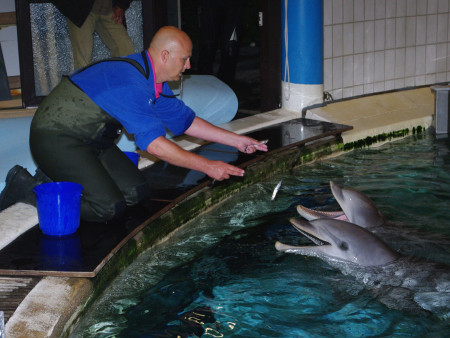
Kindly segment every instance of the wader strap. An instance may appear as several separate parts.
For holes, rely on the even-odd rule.
[[[149,66],[145,50],[141,53],[145,67],[145,71],[143,67],[142,67],[140,63],[133,59],[131,59],[124,57],[115,57],[97,61],[90,64],[74,72],[71,76],[78,74],[94,65],[98,64],[102,62],[117,61],[122,61],[127,62],[131,64],[148,80],[148,79],[150,75]]]
[[[104,149],[108,148],[114,144],[116,138],[121,134],[122,130],[122,125],[118,123],[106,123],[105,125],[97,134],[93,139],[86,141],[89,145],[99,149]],[[146,54],[146,50],[141,53],[144,62],[145,70],[137,60],[121,57],[115,57],[94,62],[76,71],[72,75],[78,74],[83,71],[93,66],[102,62],[119,61],[128,63],[132,65],[144,76],[148,79],[150,75],[149,65]],[[73,81],[71,81],[74,85],[78,87]]]
[[[147,81],[150,75],[149,66],[149,65],[146,54],[146,53],[145,49],[141,54],[142,57],[144,62],[145,68],[145,73],[143,75],[146,77]]]

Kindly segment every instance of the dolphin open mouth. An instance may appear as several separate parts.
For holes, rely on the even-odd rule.
[[[343,210],[337,211],[321,211],[308,208],[298,204],[297,209],[297,213],[304,218],[309,221],[317,219],[321,219],[325,218],[330,219],[334,219],[346,221],[350,221]],[[339,186],[332,181],[330,181],[330,185],[332,193],[337,202],[340,204],[342,192]]]
[[[297,205],[297,210],[298,214],[309,221],[321,218],[337,219],[340,220],[348,221],[348,219],[346,215],[343,211],[322,211],[311,209],[308,208],[301,205]]]
[[[324,249],[331,247],[331,244],[321,237],[310,224],[309,222],[291,217],[290,221],[294,228],[314,243],[315,245],[298,246],[294,246],[285,244],[278,241],[275,244],[275,248],[279,251],[295,251],[300,253],[304,255],[316,256]]]
[[[319,246],[327,244],[330,244],[318,236],[316,231],[313,231],[313,228],[307,222],[303,222],[297,219],[291,217],[290,221],[294,228],[302,234],[309,239],[315,244]]]
[[[386,219],[382,213],[371,199],[362,193],[352,188],[342,188],[334,182],[330,180],[330,186],[333,197],[340,206],[340,210],[331,212],[315,210],[307,208],[301,205],[296,206],[298,214],[307,220],[312,221],[318,219],[324,219],[346,221],[360,226],[367,229],[379,226],[381,226],[386,223]]]

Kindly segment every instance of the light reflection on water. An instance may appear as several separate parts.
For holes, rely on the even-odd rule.
[[[450,328],[448,323],[435,318],[388,309],[351,276],[343,274],[319,259],[279,253],[273,248],[276,240],[296,244],[310,242],[291,227],[288,218],[297,216],[295,209],[297,204],[330,210],[338,208],[329,190],[329,180],[333,180],[342,186],[351,187],[361,191],[373,199],[388,219],[418,231],[426,230],[432,240],[415,236],[408,244],[393,241],[390,245],[404,252],[448,263],[450,258],[449,247],[441,249],[438,242],[445,236],[450,237],[450,172],[449,139],[437,140],[429,136],[413,137],[377,148],[354,151],[343,156],[301,167],[291,175],[278,176],[253,186],[180,229],[163,246],[150,249],[120,275],[103,298],[98,301],[72,336],[95,337],[145,337],[160,336],[251,337],[384,336],[444,336]],[[283,184],[275,200],[271,201],[272,190],[281,178]]]

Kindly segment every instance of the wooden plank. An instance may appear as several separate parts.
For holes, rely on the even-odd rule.
[[[6,27],[7,26],[16,25],[16,13],[14,12],[3,12],[5,13],[0,13],[0,26]]]
[[[9,76],[8,79],[10,89],[17,89],[21,88],[20,76]]]
[[[24,117],[33,116],[36,110],[36,108],[29,109],[27,108],[21,108],[19,109],[0,109],[0,119],[7,118],[17,118]],[[20,99],[20,104],[22,104],[22,102]]]
[[[22,99],[17,97],[13,97],[11,98],[13,99],[0,101],[0,109],[21,108],[22,108]]]

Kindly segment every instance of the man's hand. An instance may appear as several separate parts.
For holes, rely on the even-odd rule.
[[[112,17],[113,21],[117,24],[122,24],[124,19],[125,11],[117,5],[113,7],[113,12]]]
[[[193,122],[186,132],[186,134],[195,137],[210,141],[232,146],[236,148],[241,152],[251,154],[257,150],[262,151],[267,151],[268,149],[267,145],[255,139],[245,136],[237,134],[213,125],[206,121],[196,116]]]
[[[174,143],[162,136],[161,136],[151,142],[147,148],[147,152],[165,161],[178,166],[199,171],[204,173],[215,180],[221,181],[227,179],[231,176],[244,176],[244,170],[222,161],[216,161],[208,159],[195,153],[184,150]]]
[[[237,149],[242,152],[249,154],[253,153],[258,150],[261,151],[267,152],[268,148],[266,144],[268,140],[260,141],[249,137],[243,136],[238,140]]]
[[[232,176],[244,176],[245,171],[244,170],[224,162],[220,161],[211,161],[207,166],[204,172],[210,177],[218,181],[221,181],[225,179],[229,179],[231,175]]]

